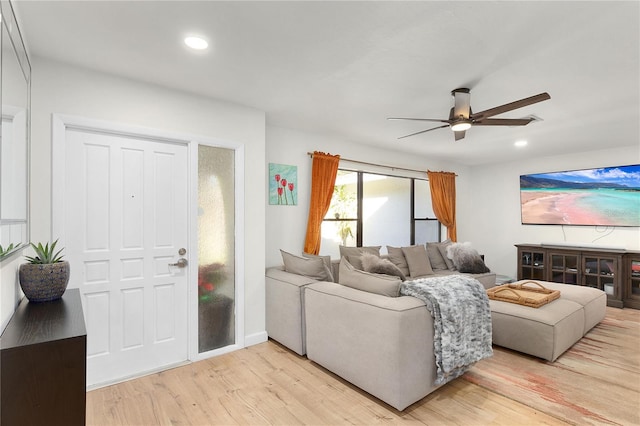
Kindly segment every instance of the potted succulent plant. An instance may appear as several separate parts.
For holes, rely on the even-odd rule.
[[[61,298],[67,288],[70,272],[70,266],[68,262],[63,260],[62,249],[55,251],[58,240],[56,240],[50,246],[48,242],[44,247],[41,243],[36,244],[29,243],[35,252],[35,256],[25,256],[28,262],[19,266],[19,279],[22,290],[30,302],[43,302],[55,300]]]

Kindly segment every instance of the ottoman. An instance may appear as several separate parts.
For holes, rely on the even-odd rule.
[[[545,282],[539,283],[550,289],[561,291],[560,298],[538,308],[534,308],[517,304],[494,300],[490,300],[494,344],[548,360],[553,362],[564,352],[583,337],[589,330],[604,318],[606,311],[606,294],[600,290],[582,286]]]
[[[561,290],[560,299],[567,299],[582,305],[584,309],[585,322],[583,336],[596,325],[603,320],[606,314],[607,298],[605,291],[585,286],[564,284],[548,282],[539,282],[547,288],[553,290]]]

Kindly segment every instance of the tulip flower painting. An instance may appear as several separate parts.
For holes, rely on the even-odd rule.
[[[297,205],[297,166],[269,163],[269,205]]]

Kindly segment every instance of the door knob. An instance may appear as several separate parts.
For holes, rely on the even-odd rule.
[[[168,266],[172,266],[182,268],[186,267],[188,264],[188,263],[187,259],[183,258],[181,258],[175,263],[169,263]]]

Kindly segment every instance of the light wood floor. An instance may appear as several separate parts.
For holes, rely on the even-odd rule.
[[[427,424],[492,425],[640,424],[640,310],[607,308],[607,318],[553,364],[496,347],[494,358],[480,362],[466,374],[400,412],[371,396],[312,362],[271,341],[231,353],[152,375],[87,392],[87,425],[172,425],[297,424],[331,425],[352,424]],[[507,378],[495,373],[502,368],[510,368]],[[612,395],[605,405],[601,402],[605,394]]]

